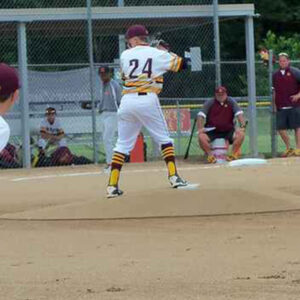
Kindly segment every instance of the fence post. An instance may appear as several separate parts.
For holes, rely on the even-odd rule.
[[[96,115],[97,113],[95,97],[95,84],[94,69],[93,48],[93,43],[92,22],[92,15],[91,0],[87,0],[86,4],[87,6],[87,17],[88,33],[88,37],[87,41],[88,45],[89,60],[90,72],[90,88],[92,107],[92,120],[93,142],[93,159],[95,164],[99,163],[98,162],[98,149],[97,136]]]
[[[27,49],[26,28],[26,24],[22,22],[18,24],[18,58],[19,72],[22,86],[20,90],[21,113],[22,141],[22,150],[23,168],[31,168],[31,162],[30,139],[30,125],[28,95],[28,76],[27,53]]]
[[[125,35],[119,35],[119,56],[121,56],[121,53],[126,50]],[[120,7],[124,7],[124,0],[118,0],[118,6]]]
[[[215,56],[215,65],[216,79],[215,77],[216,82],[216,84],[215,82],[216,87],[221,85],[221,75],[220,48],[220,43],[219,24],[218,4],[218,0],[213,0],[214,21],[214,36]]]
[[[247,76],[249,104],[248,108],[249,108],[249,130],[250,148],[250,152],[252,156],[257,157],[258,155],[257,140],[257,129],[256,106],[256,91],[255,68],[255,59],[254,44],[255,46],[254,37],[254,24],[252,15],[245,18],[246,42],[247,64]]]
[[[273,70],[273,50],[269,50],[269,59],[268,63],[269,79],[269,92],[271,104],[271,153],[273,158],[277,156],[277,137],[276,122],[276,118],[275,103],[273,100],[273,90],[272,86],[273,86],[272,80]]]
[[[182,154],[181,153],[181,118],[180,109],[179,100],[176,100],[176,104],[177,120],[177,135],[176,133],[177,139],[177,145],[176,147],[178,155]]]

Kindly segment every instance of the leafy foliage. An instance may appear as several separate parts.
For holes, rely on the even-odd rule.
[[[267,49],[272,49],[275,54],[277,54],[281,52],[285,52],[288,53],[292,60],[293,59],[300,59],[300,34],[296,33],[291,36],[276,36],[276,34],[271,31],[268,31],[266,36],[263,40],[260,46],[261,47],[263,47]]]

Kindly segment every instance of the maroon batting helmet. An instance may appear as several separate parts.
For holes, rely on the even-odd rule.
[[[7,65],[8,64],[1,63],[0,66],[0,96],[8,96],[14,92],[18,89],[19,89],[20,85],[17,71],[13,68]]]
[[[125,37],[127,40],[134,37],[147,36],[149,35],[149,33],[145,26],[141,25],[134,25],[130,27],[129,27],[126,33]]]

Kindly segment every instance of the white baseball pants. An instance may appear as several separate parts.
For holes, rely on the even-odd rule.
[[[49,141],[41,138],[38,141],[38,147],[43,148],[41,149],[45,149],[47,145],[48,142]],[[55,143],[52,144],[54,145],[58,145],[60,147],[66,147],[67,145],[66,139],[62,138],[62,139]]]
[[[118,140],[114,151],[116,151],[128,155],[134,146],[138,135],[143,127],[144,126],[157,144],[161,145],[169,143],[173,143],[173,140],[170,138],[166,122],[157,95],[154,93],[147,93],[147,95],[139,95],[136,93],[131,93],[123,96],[121,100],[121,104],[118,111]]]
[[[107,112],[105,111],[100,114],[100,120],[102,136],[103,141],[105,150],[106,158],[106,164],[110,164],[112,159],[115,137],[117,133],[118,127],[117,128],[118,121],[117,112]]]

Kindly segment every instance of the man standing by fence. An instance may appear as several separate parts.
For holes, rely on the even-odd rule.
[[[290,66],[289,54],[285,53],[279,53],[279,69],[273,75],[273,86],[274,90],[273,97],[273,101],[275,101],[276,117],[276,125],[278,132],[282,139],[286,147],[286,151],[281,155],[284,157],[292,156],[293,155],[300,156],[300,70]],[[287,131],[289,129],[293,129],[295,133],[296,149],[292,149],[290,145],[290,140]]]
[[[109,173],[110,169],[114,144],[114,139],[117,133],[117,111],[120,104],[121,99],[122,95],[122,89],[118,82],[112,79],[112,70],[106,66],[101,66],[98,71],[101,82],[101,91],[99,108],[102,139],[103,140],[106,159],[106,165],[104,171]],[[91,103],[83,103],[81,108],[87,109],[91,109]]]
[[[101,127],[102,137],[104,145],[106,157],[106,164],[105,171],[110,171],[111,162],[112,158],[114,143],[114,139],[117,133],[117,112],[120,102],[122,95],[122,90],[118,82],[112,79],[112,70],[108,67],[99,67],[99,75],[102,82],[102,90],[99,108]]]

